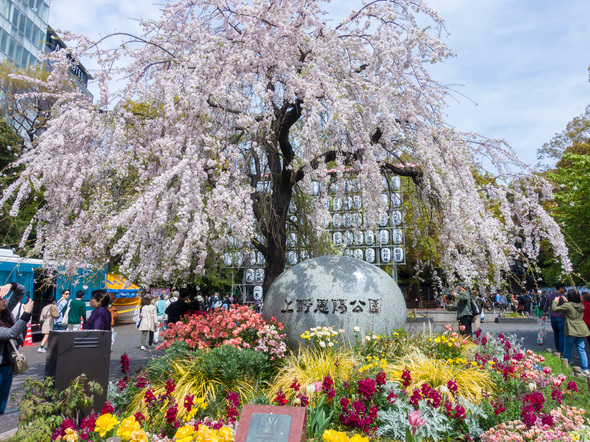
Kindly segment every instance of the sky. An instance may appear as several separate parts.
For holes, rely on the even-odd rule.
[[[476,132],[485,137],[503,139],[515,150],[521,160],[532,165],[537,164],[537,150],[557,133],[562,131],[570,120],[581,114],[590,102],[589,68],[590,64],[590,0],[428,0],[428,5],[443,17],[448,35],[444,40],[455,56],[431,68],[433,78],[450,87],[451,95],[447,112],[449,124],[463,131]],[[146,17],[157,18],[162,1],[142,0],[52,0],[49,23],[54,29],[74,31],[92,37],[104,36],[112,32],[134,32],[139,28],[133,18]],[[329,8],[335,19],[347,11],[360,8],[361,0],[333,0]]]

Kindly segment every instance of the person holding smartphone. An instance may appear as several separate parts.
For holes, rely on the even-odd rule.
[[[25,292],[24,285],[13,282],[0,287],[0,415],[4,414],[9,395],[13,377],[13,360],[12,356],[13,350],[10,340],[17,340],[27,328],[27,325],[31,317],[31,312],[33,308],[33,301],[30,297],[23,308],[23,312],[19,318],[15,320],[12,311],[17,304],[22,300]],[[11,292],[10,296],[6,296]]]

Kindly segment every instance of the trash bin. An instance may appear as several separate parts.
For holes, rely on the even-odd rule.
[[[89,381],[94,381],[103,387],[103,394],[95,396],[93,410],[99,412],[106,400],[109,376],[111,345],[111,331],[91,330],[70,331],[66,330],[51,331],[48,343],[45,372],[45,376],[53,377],[55,386],[58,391],[66,389],[72,381],[81,374],[85,374]]]

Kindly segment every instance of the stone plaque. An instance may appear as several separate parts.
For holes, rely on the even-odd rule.
[[[271,406],[251,405],[245,405],[241,414],[235,438],[235,442],[304,442],[306,439],[306,432],[307,428],[306,419],[306,407]]]
[[[406,306],[401,290],[390,276],[379,268],[361,260],[345,256],[325,256],[304,261],[282,273],[271,286],[265,298],[264,318],[269,320],[272,316],[284,324],[288,345],[295,349],[299,344],[309,342],[301,339],[301,334],[313,327],[320,326],[332,327],[336,330],[345,329],[345,338],[353,339],[354,335],[353,327],[358,327],[376,334],[385,334],[395,329],[404,328],[406,321]],[[366,258],[369,262],[376,258],[374,249],[366,249]],[[393,257],[391,251],[388,247],[386,257],[389,263]]]

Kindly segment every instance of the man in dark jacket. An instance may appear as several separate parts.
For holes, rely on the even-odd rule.
[[[190,307],[188,300],[189,296],[188,290],[182,289],[179,293],[179,298],[177,301],[173,302],[166,308],[165,313],[167,315],[169,324],[174,324],[179,321],[183,318]]]
[[[556,313],[552,311],[552,306],[554,299],[558,299],[562,296],[566,294],[566,289],[564,283],[559,283],[555,285],[556,291],[551,292],[547,297],[543,310],[544,313],[543,320],[545,320],[547,316],[547,312],[549,311],[551,324],[554,335],[554,341],[557,351],[563,355],[565,338],[565,313]],[[559,305],[564,304],[561,299],[558,304]]]
[[[471,310],[471,297],[468,291],[464,288],[462,283],[458,283],[456,286],[456,291],[454,295],[457,301],[457,319],[460,325],[464,327],[460,332],[462,334],[468,336],[472,336],[472,326],[473,314]]]

